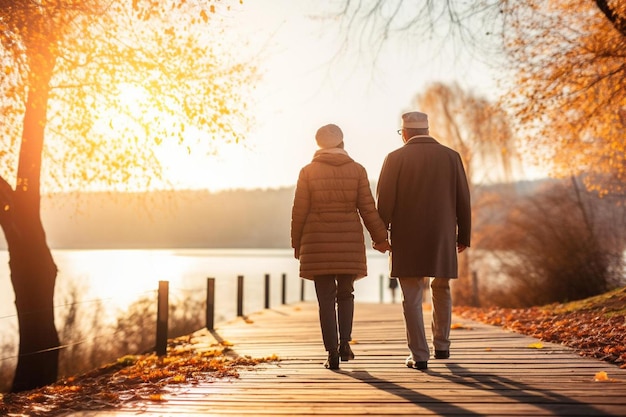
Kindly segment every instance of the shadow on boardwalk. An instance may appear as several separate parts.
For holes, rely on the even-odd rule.
[[[421,393],[417,390],[408,389],[396,383],[376,378],[366,371],[345,372],[344,374],[348,376],[368,384],[377,389],[385,391],[413,404],[419,404],[420,406],[429,410],[434,414],[447,415],[454,415],[477,416],[482,414],[464,409],[461,405],[457,405],[453,403],[443,402],[437,399]]]

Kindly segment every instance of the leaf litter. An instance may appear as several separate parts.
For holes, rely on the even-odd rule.
[[[58,416],[73,411],[113,410],[122,406],[140,408],[143,402],[167,402],[167,395],[177,386],[193,385],[218,379],[238,378],[240,369],[249,369],[261,363],[275,362],[280,359],[275,355],[263,358],[237,355],[232,348],[233,344],[227,341],[209,345],[195,344],[190,336],[170,340],[167,355],[160,357],[153,353],[142,355],[128,355],[120,358],[116,361],[84,374],[65,378],[54,384],[37,389],[18,393],[0,394],[0,415],[14,417],[49,417]]]
[[[521,308],[516,309],[495,307],[483,308],[458,306],[453,308],[456,315],[469,319],[504,328],[518,333],[535,337],[541,341],[560,344],[573,348],[582,356],[596,358],[626,369],[626,286],[597,296],[567,303],[557,303],[539,307]],[[607,380],[600,376],[595,380]]]

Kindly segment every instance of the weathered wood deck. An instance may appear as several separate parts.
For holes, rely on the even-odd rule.
[[[137,404],[131,408],[112,411],[70,413],[70,417],[179,416],[348,416],[354,415],[393,416],[437,415],[450,416],[626,416],[626,370],[598,360],[583,358],[571,349],[555,344],[543,343],[543,348],[529,347],[538,340],[490,326],[454,317],[451,356],[448,360],[431,360],[427,372],[406,368],[404,364],[407,352],[400,304],[357,304],[353,331],[355,360],[341,364],[341,370],[331,371],[324,368],[325,353],[321,341],[316,304],[310,302],[282,306],[250,315],[248,322],[241,319],[219,325],[213,333],[202,331],[200,341],[209,344],[221,339],[233,342],[236,353],[258,357],[278,355],[281,362],[264,364],[242,371],[239,379],[209,381],[193,386],[174,387],[165,402]],[[594,382],[594,375],[605,370],[610,381]]]

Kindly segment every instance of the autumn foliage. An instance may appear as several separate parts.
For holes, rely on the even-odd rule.
[[[540,2],[530,1],[501,2],[505,24],[503,32],[505,52],[514,75],[514,82],[510,84],[509,93],[503,97],[503,104],[516,119],[520,132],[534,155],[541,163],[552,167],[554,173],[561,176],[584,174],[587,185],[603,194],[610,192],[624,194],[626,181],[626,92],[624,81],[626,77],[626,3],[622,1],[553,0]]]

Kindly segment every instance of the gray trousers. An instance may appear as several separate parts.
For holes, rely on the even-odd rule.
[[[336,274],[338,275],[322,275],[314,277],[315,287],[319,310],[319,318],[324,346],[327,352],[337,351],[339,342],[350,342],[353,322],[354,304],[353,284],[356,276],[352,275]]]
[[[407,337],[407,343],[413,359],[417,361],[428,361],[430,354],[429,346],[426,337],[424,319],[422,308],[424,290],[429,282],[429,278],[421,277],[400,277],[399,281],[403,297],[402,303]],[[452,303],[449,282],[449,278],[433,278],[431,285],[432,320],[431,325],[433,337],[434,350],[450,350],[450,332],[452,309]]]

